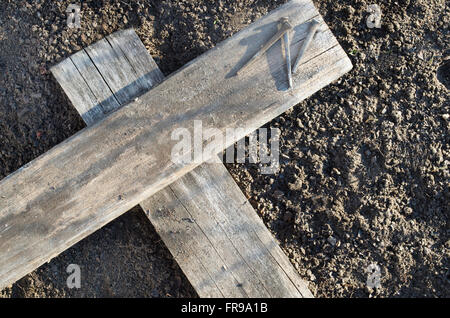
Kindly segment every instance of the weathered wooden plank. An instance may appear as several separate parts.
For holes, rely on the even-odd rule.
[[[104,118],[103,109],[81,75],[75,68],[71,59],[67,59],[58,64],[58,67],[51,70],[57,80],[64,88],[66,94],[74,105],[79,105],[77,109],[85,122],[89,125],[93,124],[100,119]],[[82,96],[79,92],[85,92]]]
[[[99,108],[99,113],[102,114],[101,118],[105,118],[105,115],[120,107],[120,103],[109,87],[105,87],[104,82],[101,75],[95,67],[94,64],[87,54],[85,50],[81,50],[70,57],[70,59],[75,66],[75,70],[71,71],[74,73],[79,72],[92,93],[96,97],[97,103],[92,109]],[[68,86],[72,84],[70,77],[65,86]],[[51,69],[54,73],[57,69],[57,68]],[[77,107],[86,107],[81,105]],[[81,114],[84,120],[83,113]],[[79,91],[80,94],[83,91]],[[89,117],[89,114],[85,115]],[[91,121],[93,124],[95,121]],[[68,87],[65,88],[68,90]]]
[[[227,127],[244,127],[242,133],[235,136],[235,142],[250,133],[251,127],[259,127],[350,70],[352,66],[350,61],[327,28],[312,44],[299,73],[294,78],[294,90],[287,92],[285,69],[280,45],[274,46],[255,68],[250,68],[240,76],[233,76],[238,69],[276,30],[278,20],[284,16],[289,17],[295,27],[292,43],[297,43],[305,37],[306,27],[303,22],[319,14],[309,0],[294,0],[256,22],[195,60],[134,102],[118,110],[99,122],[75,135],[4,179],[0,183],[0,225],[2,229],[0,240],[0,287],[13,282],[145,199],[195,168],[199,163],[174,164],[171,160],[171,150],[176,142],[169,137],[175,128],[190,128],[194,119],[203,121],[203,127],[214,127],[224,132]],[[118,92],[115,88],[113,92],[117,97]]]
[[[162,190],[140,204],[166,244],[172,250],[180,251],[173,255],[181,267],[195,257],[207,258],[201,254],[185,253],[185,246],[190,246],[195,250],[197,242],[190,239],[189,231],[196,227],[200,228],[203,234],[214,247],[218,255],[214,260],[216,265],[208,268],[216,270],[208,272],[213,280],[221,279],[224,275],[236,277],[240,286],[247,291],[248,297],[313,297],[306,285],[296,272],[270,233],[259,218],[226,169],[222,164],[203,164],[173,183],[170,187],[172,193]],[[208,285],[211,279],[203,277],[202,281],[196,282],[198,286]],[[175,224],[179,224],[178,230],[174,231],[168,222],[162,221],[170,219]],[[241,274],[243,269],[248,272],[247,276]],[[229,293],[224,295],[229,298]]]
[[[136,81],[138,81],[144,92],[147,91],[164,80],[164,76],[153,59],[147,51],[145,47],[133,29],[126,29],[128,30],[119,31],[108,36],[107,39],[112,47],[120,48],[137,75]]]
[[[238,236],[242,236],[241,244],[237,238],[235,243],[242,255],[246,255],[245,259],[251,259],[253,255],[257,255],[263,264],[252,267],[268,286],[275,285],[279,282],[283,282],[282,286],[289,286],[289,281],[294,284],[303,297],[313,297],[306,284],[300,277],[262,221],[258,216],[248,201],[238,187],[232,186],[236,183],[229,177],[229,173],[223,165],[215,165],[215,169],[202,169],[204,165],[194,169],[194,173],[186,175],[186,179],[190,177],[193,182],[205,187],[207,183],[209,190],[207,194],[208,201],[201,201],[208,210],[214,210],[216,219],[219,223],[231,233],[234,231]],[[282,290],[270,290],[272,296],[277,297],[290,297]],[[221,206],[227,206],[227,209],[213,209]],[[287,278],[283,275],[278,271],[283,271]],[[273,275],[273,280],[271,281],[269,276]],[[229,200],[230,195],[235,200]],[[297,294],[293,291],[291,296]],[[211,183],[207,180],[215,180]],[[278,291],[280,294],[273,294]],[[141,205],[145,206],[145,202]]]
[[[117,100],[122,104],[129,102],[132,96],[138,95],[144,91],[147,85],[144,85],[142,79],[139,78],[136,71],[128,61],[122,50],[116,47],[116,49],[112,48],[110,42],[105,38],[86,48],[85,50],[104,78],[107,82]],[[122,83],[127,82],[131,83],[133,79],[136,82],[131,85],[123,86]]]
[[[156,194],[153,199],[144,201],[141,205],[145,211],[155,211],[147,214],[171,252],[175,257],[193,286],[201,297],[267,297],[272,296],[299,297],[303,296],[278,264],[267,251],[278,246],[264,225],[259,228],[263,236],[268,238],[269,244],[262,245],[258,242],[241,244],[233,230],[239,228],[239,236],[249,240],[254,232],[253,228],[246,229],[244,225],[255,220],[261,222],[252,208],[222,164],[218,165],[203,164]],[[139,69],[140,73],[128,74],[129,82],[124,81],[121,86],[136,85],[137,78],[143,78],[149,89],[163,79],[162,74],[133,30],[124,30],[109,36],[112,50],[121,50],[135,69]],[[103,65],[93,65],[89,57],[81,51],[70,58],[74,63],[73,68],[79,71],[92,92],[96,92],[97,101],[107,101],[112,104],[106,107],[116,109],[120,107],[109,88],[109,77],[101,74],[97,70],[119,63],[102,59]],[[215,225],[216,213],[230,216],[227,224]],[[81,112],[88,106],[78,104],[82,97],[73,98],[75,108]],[[69,80],[60,82],[64,90],[71,91],[73,85]],[[254,269],[254,259],[260,260],[263,264]],[[248,218],[246,214],[242,214],[242,208],[255,218]],[[304,285],[303,281],[297,275],[292,277]],[[199,176],[203,176],[202,182],[195,182]],[[214,190],[225,184],[219,193]],[[161,215],[161,210],[168,211],[168,215]],[[78,95],[85,94],[85,90],[79,90]],[[309,290],[305,289],[303,294],[308,295]],[[131,101],[138,96],[129,96]],[[241,216],[233,217],[238,211]],[[287,265],[293,269],[288,260]],[[60,70],[56,66],[53,71]],[[282,257],[287,257],[281,252]]]

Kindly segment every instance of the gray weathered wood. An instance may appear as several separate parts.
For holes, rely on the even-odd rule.
[[[222,164],[203,164],[145,201],[141,205],[191,283],[201,297],[296,297],[311,296],[305,284],[297,274],[283,253],[276,253],[276,257],[286,259],[282,267],[270,253],[280,249],[265,226],[259,226],[261,221],[238,187]],[[114,69],[120,62],[106,59],[101,59],[101,65],[93,64],[87,53],[83,49],[70,58],[73,63],[72,68],[77,69],[85,80],[81,83],[71,83],[76,80],[81,80],[78,76],[68,80],[61,76],[60,65],[52,69],[64,90],[70,93],[73,86],[87,86],[77,92],[84,95],[86,91],[94,92],[98,102],[89,105],[81,104],[82,96],[72,96],[74,106],[81,113],[96,107],[105,107],[115,109],[120,107],[109,86],[111,81],[107,74],[101,74],[98,70],[106,68]],[[108,50],[121,50],[137,72],[127,74],[127,80],[122,82],[121,86],[137,85],[137,79],[144,78],[140,84],[148,89],[163,80],[162,74],[133,30],[124,30],[109,36],[105,40],[111,44]],[[137,96],[130,95],[124,103],[130,102]],[[256,235],[257,232],[267,240],[263,243]],[[95,122],[95,118],[85,118],[86,123]],[[216,223],[224,217],[228,218],[226,222]],[[168,211],[166,215],[161,215],[161,210]],[[104,105],[106,100],[112,105]],[[66,72],[68,66],[63,62]],[[248,225],[255,222],[252,227]],[[108,56],[116,56],[112,53]]]
[[[1,181],[0,190],[0,286],[4,286],[18,279],[158,191],[197,167],[197,163],[174,164],[171,159],[171,150],[177,141],[171,141],[170,134],[177,128],[192,128],[192,120],[201,120],[204,127],[214,127],[224,132],[227,127],[244,127],[242,133],[235,136],[235,142],[251,132],[252,127],[259,127],[350,70],[352,66],[350,61],[328,28],[316,38],[305,55],[301,70],[294,78],[294,89],[286,93],[287,83],[281,45],[273,46],[256,67],[248,69],[239,76],[235,76],[236,72],[276,30],[278,20],[284,16],[289,17],[295,27],[293,34],[293,48],[306,36],[306,21],[319,15],[310,0],[294,0],[276,10],[193,61],[132,103],[114,112],[99,122],[78,133]],[[119,96],[119,90],[113,87],[113,93]]]
[[[313,297],[305,283],[299,276],[272,236],[222,164],[203,164],[172,184],[169,191],[160,191],[141,204],[143,208],[182,269],[187,266],[187,272],[193,269],[188,264],[197,259],[204,263],[209,262],[208,266],[204,266],[205,272],[200,281],[196,281],[197,289],[209,287],[216,282],[221,282],[224,278],[233,277],[240,288],[245,291],[247,297]],[[236,290],[236,285],[232,289],[218,287],[226,298],[233,296],[230,292]],[[202,243],[197,239],[202,237]]]
[[[89,125],[93,124],[100,119],[104,118],[104,112],[100,102],[98,102],[94,92],[90,90],[81,74],[74,69],[74,65],[70,58],[58,63],[58,67],[53,68],[52,71],[54,75],[60,83],[73,83],[73,85],[66,85],[65,92],[74,105],[79,105],[77,109],[85,122]],[[80,92],[84,92],[84,94],[79,94]]]

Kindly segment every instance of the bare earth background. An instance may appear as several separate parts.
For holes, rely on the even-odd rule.
[[[449,7],[445,0],[386,0],[356,1],[313,0],[354,64],[354,69],[338,82],[325,88],[269,124],[281,128],[281,171],[275,176],[262,176],[255,165],[228,165],[231,173],[300,273],[310,284],[310,288],[317,297],[399,297],[450,297],[449,240],[449,106],[450,70]],[[133,27],[166,76],[285,1],[253,0],[142,1],[82,1],[82,29],[67,29],[65,10],[72,1],[36,1],[0,0],[0,179],[6,176],[83,128],[84,124],[49,72],[50,67],[84,47],[117,30]],[[135,208],[10,287],[0,291],[0,297],[112,297],[196,297],[195,292],[140,209]],[[71,263],[80,264],[82,272],[82,289],[72,291],[66,287],[66,268]],[[376,262],[382,270],[382,288],[374,290],[366,288],[366,267]],[[367,4],[379,4],[383,12],[381,29],[370,29],[366,27]]]

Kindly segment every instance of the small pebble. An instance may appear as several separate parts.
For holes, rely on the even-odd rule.
[[[280,198],[284,196],[284,192],[280,191],[281,190],[277,190],[275,191],[274,191],[273,195],[275,196],[273,197]]]
[[[332,236],[329,236],[327,240],[330,245],[335,246],[337,242],[337,239]]]

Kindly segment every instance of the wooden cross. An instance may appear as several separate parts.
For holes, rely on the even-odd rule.
[[[221,129],[230,126],[259,127],[351,69],[350,61],[329,30],[322,32],[312,44],[299,73],[294,78],[294,89],[288,93],[279,87],[287,84],[280,44],[273,47],[259,65],[238,77],[231,76],[274,31],[280,17],[288,16],[295,26],[291,48],[295,53],[306,36],[309,20],[316,19],[326,26],[310,0],[294,0],[283,6],[192,62],[166,80],[134,32],[130,30],[118,32],[75,54],[53,68],[52,72],[89,127],[0,182],[0,287],[12,283],[139,203],[197,292],[201,297],[309,297],[313,296],[222,164],[196,164],[174,165],[170,160],[170,131],[197,119]]]

